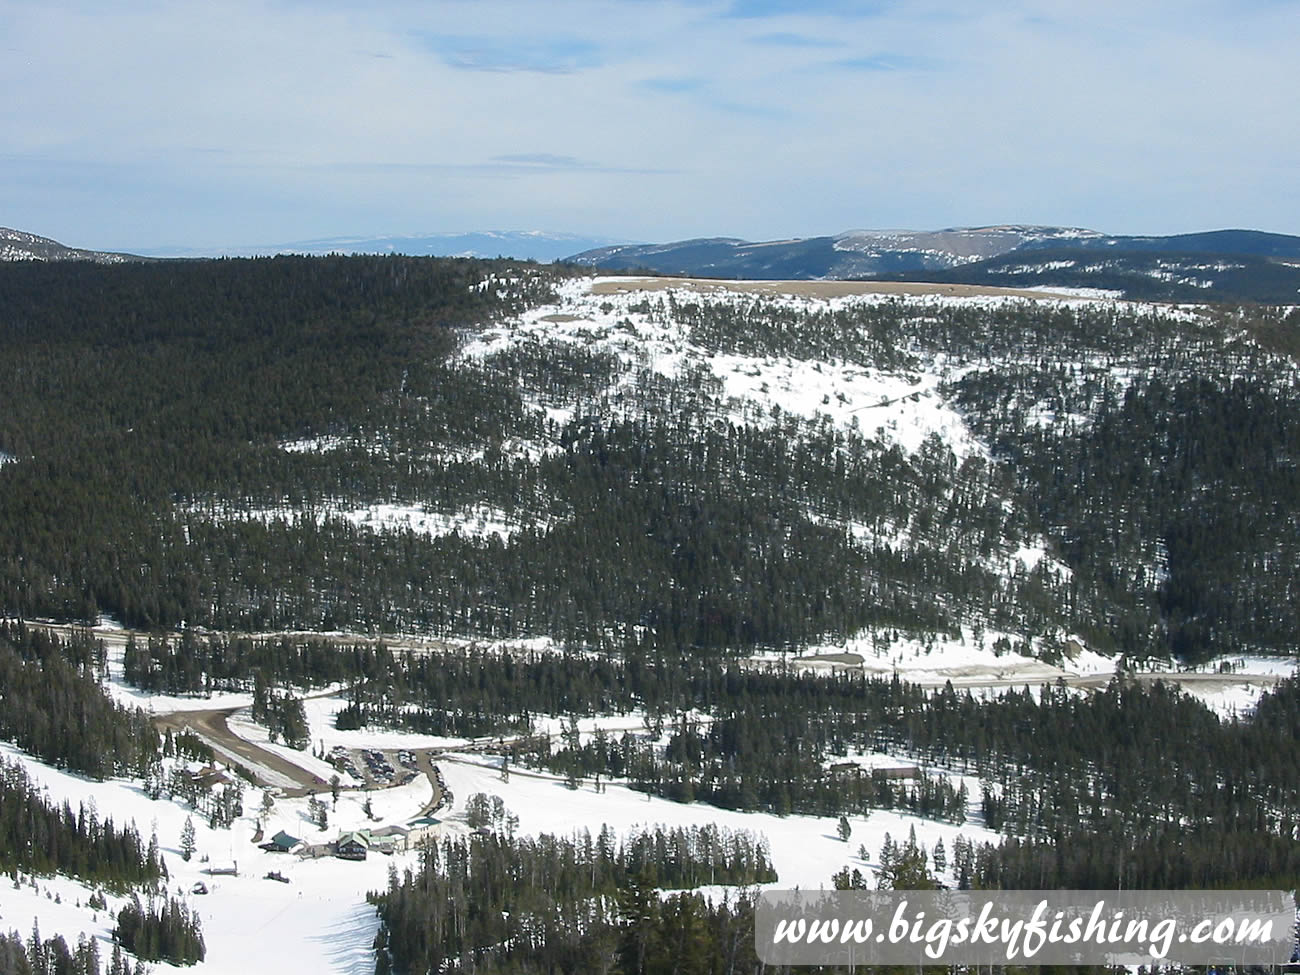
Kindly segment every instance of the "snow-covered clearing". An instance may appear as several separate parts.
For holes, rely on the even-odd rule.
[[[210,830],[199,815],[194,817],[198,853],[188,864],[180,857],[179,838],[189,810],[179,802],[149,800],[136,784],[114,780],[99,783],[48,768],[6,744],[0,743],[0,756],[21,760],[33,780],[47,788],[51,799],[79,804],[93,801],[101,819],[110,815],[118,826],[133,821],[146,838],[155,827],[170,876],[169,889],[182,892],[200,913],[208,960],[194,971],[235,975],[268,971],[370,974],[375,964],[369,948],[378,924],[373,909],[365,903],[365,892],[385,887],[389,865],[414,866],[415,853],[372,857],[361,863],[328,857],[312,860],[264,852],[251,842],[261,795],[257,789],[245,793],[245,816],[230,830]],[[345,793],[329,812],[330,826],[323,833],[307,821],[307,800],[277,800],[265,827],[267,837],[282,829],[311,843],[335,839],[340,829],[375,827],[387,822],[404,822],[416,815],[431,796],[431,785],[422,777],[405,787],[368,793],[376,819],[366,819],[360,800]],[[107,938],[112,923],[106,914],[84,906],[92,890],[68,878],[36,878],[43,893],[12,891],[7,880],[0,905],[0,923],[27,933],[36,918],[45,937],[60,933],[74,940],[81,931]],[[239,876],[209,876],[206,868],[237,863]],[[290,879],[289,885],[263,879],[267,871],[279,871]],[[191,887],[202,880],[211,892],[207,896],[189,895]],[[61,905],[45,898],[45,889],[59,892]],[[120,907],[121,900],[110,897],[110,907]],[[105,959],[112,947],[100,945]]]
[[[352,507],[326,505],[309,510],[288,506],[243,508],[231,506],[211,506],[202,510],[203,515],[225,522],[251,521],[266,524],[275,522],[290,523],[306,518],[318,525],[331,518],[344,520],[356,527],[376,532],[405,531],[432,537],[448,536],[457,533],[465,537],[484,538],[495,534],[505,540],[523,527],[546,527],[540,523],[525,525],[505,512],[487,505],[474,505],[455,512],[438,512],[422,504],[385,502]]]
[[[1108,289],[1088,287],[1072,287],[1044,285],[1030,286],[1028,290],[1041,292],[1047,295],[1051,295],[1097,299],[1120,299],[1124,296],[1122,291]],[[1052,262],[1064,266],[1070,266],[1075,262]]]
[[[313,747],[323,745],[327,754],[333,747],[390,749],[397,748],[444,748],[467,744],[465,739],[408,733],[381,728],[367,728],[351,730],[341,730],[335,727],[335,717],[347,704],[342,697],[309,697],[303,701]]]
[[[118,703],[128,707],[138,707],[151,714],[166,714],[183,711],[202,711],[225,708],[248,707],[252,702],[252,694],[247,692],[220,692],[209,695],[187,695],[183,696],[151,693],[127,684],[124,677],[124,660],[127,638],[126,632],[119,625],[109,621],[92,629],[92,635],[104,641],[107,656],[109,681],[103,689]],[[146,647],[148,637],[140,633],[136,638],[140,647]]]
[[[703,293],[684,281],[648,296],[640,279],[601,279],[601,291],[593,290],[594,279],[580,278],[559,285],[560,302],[532,309],[520,317],[474,335],[462,352],[468,361],[480,361],[518,346],[538,342],[568,343],[612,354],[631,369],[621,374],[610,393],[618,393],[618,384],[634,384],[638,367],[672,379],[698,370],[719,384],[727,414],[736,422],[772,423],[780,413],[829,422],[842,429],[874,433],[913,452],[931,435],[938,435],[960,458],[985,451],[968,429],[960,414],[940,396],[938,386],[952,377],[935,362],[935,369],[917,374],[888,372],[834,360],[750,356],[709,351],[692,342],[689,325],[658,313],[662,302],[749,303],[755,295],[726,288],[727,282],[717,282],[718,288]],[[840,294],[825,299],[773,292],[761,293],[775,307],[815,310],[900,300],[897,294]],[[1009,297],[925,295],[906,298],[923,306],[949,302],[1000,303]],[[536,405],[550,420],[566,416],[552,405]],[[627,290],[606,290],[624,280]],[[530,455],[546,448],[529,445]],[[635,405],[636,396],[628,395],[623,401]]]
[[[169,889],[182,893],[201,916],[209,959],[196,971],[237,975],[272,970],[368,974],[374,970],[370,947],[378,924],[373,910],[365,902],[365,892],[384,888],[390,867],[414,867],[417,854],[373,855],[363,862],[268,853],[251,843],[262,793],[250,788],[244,796],[245,814],[230,830],[210,830],[200,817],[194,817],[198,853],[188,864],[180,857],[179,840],[189,809],[171,800],[150,801],[136,784],[115,780],[99,783],[45,767],[11,746],[0,744],[0,756],[20,760],[53,801],[95,804],[101,818],[111,816],[118,825],[133,821],[145,836],[156,829],[170,874]],[[595,834],[606,823],[621,836],[659,824],[671,827],[708,824],[764,834],[780,878],[775,886],[829,887],[831,875],[845,865],[865,871],[877,863],[886,832],[901,843],[914,826],[919,841],[931,849],[940,838],[949,850],[959,832],[971,840],[996,842],[996,835],[974,823],[957,826],[884,811],[850,819],[852,834],[847,844],[837,838],[834,818],[732,812],[701,804],[682,804],[645,796],[614,782],[597,794],[589,781],[572,791],[557,777],[515,768],[503,783],[493,757],[466,754],[465,761],[439,762],[455,801],[447,829],[461,832],[465,803],[475,792],[500,795],[524,834],[556,833],[567,837],[584,828]],[[402,788],[344,793],[328,808],[329,826],[324,832],[308,821],[307,800],[277,799],[265,824],[265,837],[281,829],[312,844],[332,840],[343,830],[406,822],[420,811],[433,792],[423,775]],[[36,878],[40,890],[5,891],[0,922],[26,932],[36,920],[47,938],[58,932],[74,940],[80,932],[107,939],[112,919],[85,906],[92,889],[66,878]],[[239,876],[211,876],[204,872],[209,866],[238,865]],[[263,879],[273,869],[290,878],[288,885]],[[187,893],[200,880],[209,887],[207,896]],[[394,735],[404,745],[417,748],[420,737]],[[865,862],[856,855],[863,844],[869,853]],[[365,816],[364,801],[369,800],[374,818]],[[363,744],[379,747],[380,741],[372,736]],[[61,904],[45,897],[57,891]]]
[[[1231,682],[1226,681],[1212,684],[1179,682],[1181,689],[1186,693],[1196,698],[1222,717],[1240,716],[1244,717],[1253,712],[1261,696],[1275,685],[1271,682],[1258,682],[1236,679]]]
[[[462,812],[468,797],[479,792],[501,796],[507,809],[519,817],[521,832],[569,835],[584,828],[595,834],[605,823],[621,835],[660,824],[670,827],[715,824],[726,829],[754,831],[768,837],[772,861],[780,879],[772,887],[831,888],[830,877],[845,865],[863,870],[878,866],[880,849],[888,832],[896,842],[905,842],[913,826],[919,842],[931,850],[940,838],[949,852],[958,833],[978,842],[998,842],[998,835],[971,821],[959,826],[877,809],[868,817],[849,817],[852,833],[847,844],[836,836],[837,817],[789,816],[723,810],[699,803],[684,804],[642,794],[617,783],[602,784],[606,790],[596,794],[592,780],[586,780],[578,790],[569,790],[561,777],[512,769],[505,783],[489,757],[465,756],[467,761],[443,762],[440,767],[455,798],[454,814]],[[865,845],[870,855],[866,864],[856,856],[860,845]],[[978,809],[977,793],[973,793],[972,809]]]
[[[343,438],[338,436],[322,436],[283,442],[279,446],[285,451],[291,453],[323,453],[344,445],[347,441]]]
[[[1177,668],[1166,662],[1143,662],[1139,672],[1163,676],[1222,716],[1246,716],[1252,712],[1263,694],[1272,689],[1278,681],[1296,675],[1300,668],[1300,661],[1295,658],[1255,655],[1233,655],[1214,658],[1194,668]]]
[[[1024,646],[1020,637],[996,631],[976,632],[968,626],[957,639],[940,636],[919,638],[900,633],[893,641],[880,634],[866,634],[838,644],[817,645],[794,657],[763,653],[750,658],[754,666],[777,667],[785,665],[812,673],[830,673],[846,670],[860,671],[871,676],[897,676],[905,681],[935,688],[950,682],[957,688],[988,686],[1021,686],[1025,683],[1049,683],[1061,678],[1092,676],[1114,673],[1119,659],[1089,651],[1077,640],[1066,641],[1070,651],[1060,667],[1017,651]],[[1034,654],[1042,654],[1042,645],[1033,645]],[[1006,649],[998,649],[999,640]]]

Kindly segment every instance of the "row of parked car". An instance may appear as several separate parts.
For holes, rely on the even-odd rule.
[[[384,786],[406,784],[420,772],[416,755],[412,750],[402,749],[397,751],[397,760],[402,768],[399,772],[384,752],[377,749],[363,749],[360,754],[371,779]],[[354,758],[355,751],[341,745],[337,745],[332,748],[328,757],[329,762],[337,768],[358,779],[364,779]]]
[[[329,757],[330,763],[340,770],[360,780],[361,776],[352,758],[351,751],[344,746],[336,745],[331,750]]]
[[[362,756],[366,763],[371,777],[380,782],[387,783],[391,781],[395,774],[395,770],[383,752],[375,749],[367,749],[362,752]]]

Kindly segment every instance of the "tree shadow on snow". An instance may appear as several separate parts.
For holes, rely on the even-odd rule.
[[[379,923],[375,908],[369,904],[361,903],[353,906],[345,917],[327,926],[309,938],[312,942],[326,945],[325,953],[331,961],[330,971],[350,975],[373,975],[375,968],[375,958],[372,946]]]

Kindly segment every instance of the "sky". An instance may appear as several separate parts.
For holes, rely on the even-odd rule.
[[[703,235],[775,240],[865,228],[931,229],[1011,223],[1081,226],[1109,233],[1171,233],[1238,227],[1300,234],[1299,0],[915,0],[206,0],[0,0],[0,224],[52,237],[74,246],[120,249],[268,244],[335,236],[535,229],[655,243]]]

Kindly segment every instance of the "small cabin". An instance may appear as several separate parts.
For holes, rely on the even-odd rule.
[[[291,851],[301,844],[302,840],[292,836],[281,830],[275,834],[270,841],[259,845],[261,849],[270,852],[286,853]]]
[[[220,785],[228,785],[233,783],[234,779],[223,769],[215,765],[209,764],[196,769],[187,769],[182,773],[188,780],[200,788],[210,790]]]

